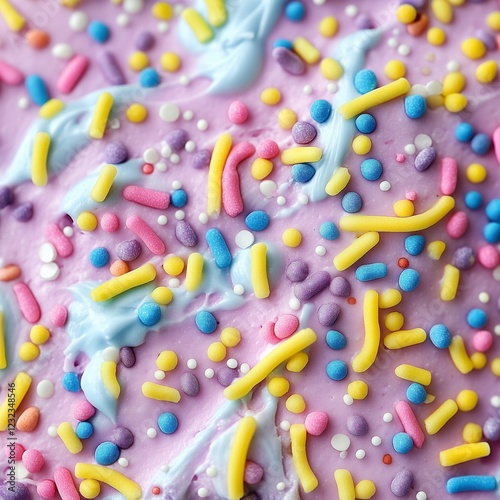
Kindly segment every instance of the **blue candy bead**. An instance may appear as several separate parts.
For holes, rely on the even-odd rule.
[[[270,219],[267,213],[259,210],[249,213],[245,220],[245,223],[248,229],[255,231],[261,231],[266,229],[269,225]]]
[[[500,222],[500,198],[495,198],[488,203],[485,210],[487,216],[490,221],[499,222]]]
[[[196,314],[195,318],[195,322],[198,328],[201,332],[205,334],[209,334],[215,331],[217,327],[217,322],[214,316],[211,312],[205,310],[201,310]]]
[[[393,447],[396,452],[401,454],[405,454],[412,450],[414,444],[412,439],[409,434],[404,432],[400,432],[393,436]]]
[[[476,210],[480,208],[481,207],[483,202],[483,198],[481,193],[477,191],[469,191],[465,196],[464,200],[467,207],[468,208],[472,210]]]
[[[447,327],[443,324],[437,324],[432,326],[429,332],[429,336],[431,341],[434,346],[440,349],[444,349],[448,348],[451,343],[452,337],[450,332]]]
[[[139,75],[139,82],[142,87],[147,88],[151,88],[156,87],[160,84],[161,80],[159,73],[155,69],[148,67],[141,71]]]
[[[293,165],[291,173],[293,180],[299,183],[307,183],[312,179],[316,172],[313,166],[309,164],[305,163],[300,163],[302,164],[297,164]]]
[[[157,422],[160,429],[164,434],[172,434],[177,430],[178,426],[178,421],[177,417],[173,414],[169,412],[166,412],[161,414],[158,418]]]
[[[427,109],[426,99],[421,95],[415,94],[417,95],[410,95],[405,98],[405,112],[408,117],[412,119],[417,119],[423,116]]]
[[[322,223],[319,230],[320,236],[325,239],[331,241],[338,239],[339,235],[339,231],[337,227],[333,222],[328,221],[323,223]]]
[[[368,69],[364,69],[355,74],[354,80],[354,85],[357,92],[361,94],[365,94],[377,88],[378,83],[377,78],[375,74],[372,70]]]
[[[405,248],[408,253],[413,256],[419,255],[423,250],[425,246],[426,241],[424,235],[411,235],[405,238]]]
[[[410,292],[416,289],[420,281],[420,277],[419,272],[413,269],[409,268],[403,270],[399,277],[399,285],[402,290],[406,292]]]
[[[288,19],[294,22],[299,22],[304,19],[306,12],[305,6],[302,2],[298,1],[291,1],[286,5],[285,10],[285,14]]]
[[[424,386],[418,383],[412,383],[408,388],[406,394],[409,401],[415,404],[420,404],[424,403],[427,397],[427,394]]]
[[[363,203],[361,196],[355,192],[347,192],[342,198],[341,204],[344,211],[350,213],[355,213],[360,211],[362,207]]]
[[[94,431],[93,425],[89,422],[79,422],[76,427],[75,432],[78,438],[82,439],[86,439],[93,435],[93,431]]]
[[[286,48],[290,50],[293,50],[293,42],[287,39],[276,39],[273,43],[273,48],[281,47]]]
[[[99,247],[94,249],[90,252],[89,257],[90,262],[93,266],[97,268],[101,268],[107,265],[109,261],[110,257],[109,253],[107,249],[103,247]]]
[[[207,242],[212,253],[214,257],[215,263],[220,269],[224,269],[230,267],[232,262],[232,257],[226,242],[221,232],[216,228],[212,228],[207,231],[205,237]]]
[[[318,99],[311,104],[310,110],[310,114],[313,119],[318,123],[323,123],[327,121],[331,114],[332,108],[331,104],[327,101],[323,99]]]
[[[79,392],[81,388],[79,379],[77,374],[73,372],[68,372],[63,375],[62,380],[62,384],[64,388],[65,389],[70,392],[75,392],[73,393]]]
[[[152,326],[156,324],[160,321],[161,317],[161,308],[157,303],[153,302],[146,302],[139,307],[138,314],[139,320],[146,326]]]
[[[110,465],[114,463],[118,460],[120,453],[119,447],[115,444],[109,441],[105,441],[98,445],[95,451],[95,458],[96,462],[100,465]]]
[[[25,87],[31,98],[34,103],[40,106],[44,105],[49,99],[49,95],[47,87],[45,81],[39,76],[35,74],[26,77],[25,82]]]
[[[369,181],[375,181],[379,179],[382,175],[383,169],[382,165],[380,161],[376,159],[371,158],[364,160],[361,164],[361,173],[364,178]]]
[[[472,151],[478,155],[484,156],[488,153],[491,147],[491,140],[489,136],[483,133],[479,133],[474,136],[470,144]]]
[[[346,337],[340,332],[335,330],[329,330],[326,335],[326,342],[329,347],[334,350],[340,350],[344,349],[347,343]]]
[[[358,280],[362,282],[365,282],[383,278],[387,275],[387,267],[385,263],[377,262],[378,263],[373,263],[359,266],[355,271],[355,275]]]
[[[483,229],[483,233],[485,240],[489,243],[495,244],[500,242],[500,223],[496,222],[490,222],[485,225]]]
[[[181,208],[185,206],[187,203],[188,197],[186,191],[182,189],[177,189],[172,193],[170,197],[170,201],[172,205],[173,206],[177,208]]]
[[[347,366],[345,362],[340,360],[335,360],[328,363],[326,370],[328,377],[333,380],[338,381],[343,380],[347,375]]]
[[[467,323],[473,328],[479,329],[485,326],[487,322],[488,318],[487,313],[483,310],[479,308],[474,308],[468,312],[467,317]]]
[[[466,122],[463,122],[456,126],[455,131],[455,136],[458,141],[465,143],[471,141],[471,140],[474,135],[474,131],[473,126]]]
[[[104,23],[100,21],[93,21],[88,25],[87,32],[92,39],[100,44],[104,44],[109,39],[110,35],[110,30],[108,26]]]
[[[377,123],[374,117],[371,114],[365,113],[360,115],[356,118],[355,123],[357,129],[360,133],[367,134],[371,133],[376,129]]]

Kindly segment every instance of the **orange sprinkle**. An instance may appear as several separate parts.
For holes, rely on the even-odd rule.
[[[142,172],[147,175],[152,174],[154,170],[154,166],[148,163],[145,163],[142,167]]]
[[[21,275],[21,271],[19,267],[16,265],[8,265],[0,269],[0,281],[11,281],[17,278]]]
[[[44,31],[35,29],[30,29],[26,34],[26,40],[28,44],[32,47],[36,49],[42,49],[48,46],[50,42],[50,38],[48,34]]]
[[[413,36],[418,36],[424,33],[427,28],[429,22],[427,14],[421,14],[417,19],[417,20],[410,24],[406,26],[408,33]]]
[[[160,487],[156,486],[152,488],[152,494],[154,495],[158,495],[162,492],[161,491]]]
[[[357,302],[355,297],[348,297],[347,299],[347,303],[351,305],[357,304],[355,303]]]
[[[407,268],[409,266],[409,262],[408,259],[404,258],[400,258],[398,261],[398,266],[401,268]]]
[[[392,462],[392,456],[389,454],[385,454],[383,457],[383,463],[387,465],[391,464]]]
[[[130,271],[129,266],[127,262],[118,259],[112,263],[110,267],[110,271],[113,276],[120,276]]]

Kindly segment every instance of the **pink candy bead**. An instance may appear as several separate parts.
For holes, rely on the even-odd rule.
[[[299,325],[299,321],[297,317],[291,314],[285,314],[280,316],[274,326],[274,333],[277,338],[281,340],[286,338],[292,335],[297,329]]]
[[[50,320],[52,324],[56,327],[63,327],[66,323],[68,316],[68,312],[66,307],[62,305],[55,305],[50,312]]]
[[[482,330],[475,333],[473,337],[473,345],[476,350],[480,352],[484,352],[488,351],[491,347],[493,343],[493,335],[488,330]]]
[[[276,157],[280,152],[278,144],[274,141],[269,139],[262,139],[257,147],[257,155],[261,158],[268,159],[272,159]]]
[[[103,215],[100,222],[101,228],[105,231],[109,233],[112,233],[119,229],[119,220],[116,214],[108,212],[108,213],[103,214]]]
[[[452,195],[456,188],[458,177],[458,169],[456,161],[453,158],[446,157],[441,160],[441,182],[440,186],[441,192],[445,195]]]
[[[234,101],[229,107],[228,114],[230,121],[236,124],[241,124],[245,122],[248,118],[249,112],[248,114],[248,109],[245,104],[239,101]]]
[[[276,336],[274,332],[275,323],[270,321],[266,321],[262,326],[260,330],[260,334],[264,339],[267,342],[272,344],[276,344],[281,340],[276,337]]]
[[[406,160],[406,156],[403,154],[399,153],[398,155],[397,153],[395,158],[398,163],[404,163]]]
[[[44,479],[38,483],[37,488],[37,492],[40,497],[44,500],[51,500],[55,497],[56,493],[56,488],[55,484],[52,480],[48,479]]]
[[[456,239],[460,238],[464,235],[467,230],[468,226],[468,218],[466,213],[462,211],[456,211],[451,217],[448,221],[446,225],[446,230],[448,235],[452,238]]]
[[[263,468],[258,464],[252,461],[247,460],[245,465],[244,476],[244,482],[250,485],[258,484],[262,480],[264,473]]]
[[[484,245],[479,249],[477,253],[477,257],[479,261],[482,266],[488,269],[493,269],[500,264],[500,255],[498,251],[495,246],[491,245]]]
[[[407,200],[412,201],[416,201],[417,199],[417,193],[414,191],[408,191],[405,196]]]
[[[22,458],[22,456],[25,451],[25,449],[21,444],[15,443],[14,448],[14,459],[19,462]],[[5,455],[9,458],[11,455],[11,450],[10,448],[7,444],[4,449],[5,451]]]
[[[45,463],[43,455],[39,451],[35,449],[29,449],[24,452],[22,456],[22,460],[23,464],[28,472],[32,473],[36,473],[41,470]]]
[[[329,419],[327,414],[322,411],[316,411],[308,414],[305,419],[305,427],[307,432],[312,435],[317,436],[321,435],[327,427]]]
[[[76,487],[74,481],[72,474],[69,470],[63,467],[58,467],[54,472],[54,478],[59,494],[63,500],[80,500],[80,496]]]
[[[76,420],[82,421],[86,421],[90,419],[95,413],[95,409],[92,404],[90,404],[86,399],[75,404],[73,408],[73,413]]]
[[[31,323],[37,323],[40,319],[41,315],[41,311],[38,303],[31,289],[26,283],[21,282],[17,283],[13,286],[14,293],[16,297],[20,311],[26,320]]]

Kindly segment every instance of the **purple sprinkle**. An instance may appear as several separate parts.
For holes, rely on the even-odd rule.
[[[119,164],[124,162],[128,160],[128,153],[127,149],[123,143],[117,141],[107,144],[104,151],[105,159],[106,163],[115,164]]]
[[[475,256],[474,251],[471,247],[466,246],[458,248],[454,253],[453,260],[453,265],[457,267],[457,268],[461,270],[465,270],[470,268],[474,265],[475,261]]]
[[[103,75],[110,84],[115,85],[122,85],[126,83],[125,77],[120,67],[119,66],[115,57],[110,51],[104,51],[97,54],[96,59],[101,71]]]
[[[309,270],[308,266],[306,262],[302,260],[296,260],[287,265],[285,276],[293,283],[301,282],[305,280],[308,276]]]
[[[427,0],[400,0],[399,3],[400,5],[405,4],[409,4],[413,6],[417,9],[421,9],[425,7],[426,1]]]
[[[363,416],[359,415],[350,415],[347,419],[346,426],[349,433],[355,436],[362,436],[368,433],[368,424],[366,420]]]
[[[176,129],[167,134],[165,138],[166,143],[168,144],[173,151],[177,152],[181,151],[184,147],[189,138],[188,134],[185,130],[181,129]]]
[[[307,301],[309,300],[329,285],[331,280],[329,273],[326,271],[318,271],[308,277],[304,282],[298,283],[294,285],[294,293],[297,298],[301,301]]]
[[[230,368],[227,366],[223,366],[218,370],[217,375],[217,379],[220,384],[224,387],[228,387],[238,375],[238,373],[236,369]]]
[[[477,38],[481,40],[487,48],[489,50],[496,50],[497,46],[496,40],[494,35],[491,33],[483,29],[478,29],[476,33]]]
[[[318,310],[318,319],[321,325],[328,327],[332,326],[336,321],[340,315],[341,309],[339,305],[335,303],[331,302],[330,303],[326,303],[320,306]]]
[[[244,482],[250,485],[254,485],[259,483],[263,479],[264,472],[263,468],[258,464],[250,460],[247,460],[245,465],[244,474]]]
[[[2,484],[0,487],[0,498],[4,500],[31,500],[31,495],[27,486],[23,483],[16,481],[12,491],[7,483]]]
[[[413,486],[414,481],[414,477],[412,472],[406,469],[402,469],[394,478],[391,483],[391,490],[394,495],[398,497],[403,497],[407,495]]]
[[[357,28],[361,30],[366,29],[373,29],[375,28],[375,24],[373,20],[369,15],[365,13],[362,13],[356,17],[355,22]]]
[[[350,284],[347,279],[342,276],[337,276],[333,278],[333,279],[330,285],[330,291],[332,295],[339,297],[348,297],[351,293],[351,288]]]
[[[306,66],[303,60],[296,54],[290,50],[285,47],[277,47],[273,49],[272,54],[273,58],[276,60],[283,70],[292,75],[300,75],[304,74],[306,70]]]
[[[117,250],[117,254],[120,259],[126,262],[132,262],[140,256],[142,249],[140,242],[137,240],[133,239],[131,240],[123,241],[118,245]]]
[[[197,151],[192,157],[192,166],[196,169],[203,169],[208,167],[210,163],[211,157],[211,153],[208,149],[204,149]]]
[[[134,436],[132,432],[127,428],[122,426],[118,426],[112,433],[111,439],[120,449],[127,449],[131,447],[134,443]]]
[[[146,51],[152,48],[155,42],[154,36],[148,31],[141,31],[136,37],[135,42],[135,46],[137,50],[142,51]]]
[[[494,417],[489,417],[486,421],[483,426],[483,433],[485,438],[491,441],[498,441],[500,438],[500,418]]]
[[[426,148],[419,152],[415,159],[414,165],[417,171],[422,172],[428,169],[432,165],[435,160],[437,155],[436,151],[434,147],[431,146]]]
[[[304,121],[298,121],[293,125],[292,130],[292,137],[295,142],[299,144],[307,144],[311,142],[315,139],[317,135],[317,131],[315,127],[311,123]]]
[[[15,219],[20,222],[27,222],[31,220],[33,216],[33,204],[30,202],[25,202],[17,207],[12,213]]]
[[[198,238],[193,228],[186,220],[181,220],[176,223],[175,233],[177,240],[183,245],[187,247],[192,247],[198,244]]]
[[[130,368],[134,366],[136,362],[136,358],[135,353],[132,347],[131,347],[126,346],[121,348],[119,354],[121,363],[127,368]]]
[[[0,209],[2,209],[9,205],[13,202],[13,195],[12,191],[9,187],[5,186],[0,186]]]
[[[188,396],[194,397],[198,395],[200,391],[200,385],[197,377],[193,373],[187,372],[181,376],[181,390]]]

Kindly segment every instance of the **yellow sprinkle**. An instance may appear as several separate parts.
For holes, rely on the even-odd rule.
[[[132,123],[142,123],[147,118],[148,112],[146,107],[142,104],[134,103],[127,108],[126,115],[128,120]]]
[[[348,384],[347,393],[355,400],[362,400],[366,398],[368,394],[368,385],[364,381],[360,380],[355,380]]]
[[[440,297],[443,301],[447,302],[452,301],[455,299],[459,284],[460,276],[460,270],[451,264],[447,264],[445,267],[444,274],[441,285]]]
[[[463,374],[467,374],[473,370],[473,365],[467,353],[463,339],[460,335],[456,335],[452,337],[450,346],[448,348],[453,362],[456,368]]]
[[[292,356],[289,360],[286,365],[286,369],[291,372],[296,373],[300,373],[307,365],[309,360],[309,356],[303,352],[299,352]]]
[[[385,326],[388,330],[393,332],[399,330],[403,328],[405,318],[403,314],[397,311],[394,311],[387,314],[384,321]]]
[[[100,489],[100,484],[97,480],[91,479],[84,479],[79,486],[79,491],[81,495],[85,498],[90,500],[96,498],[100,493],[101,487]]]
[[[431,394],[427,393],[427,394],[426,398],[424,402],[425,404],[429,404],[435,401],[435,396]]]
[[[440,464],[444,467],[447,467],[471,461],[472,460],[485,457],[490,455],[490,445],[486,442],[480,442],[476,443],[471,443],[458,446],[441,451],[439,455]]]
[[[338,80],[343,76],[344,70],[341,64],[336,59],[330,58],[322,58],[320,65],[320,69],[323,76],[324,77],[329,80],[334,80],[334,81]]]
[[[478,395],[475,391],[467,389],[463,389],[465,390],[460,391],[456,398],[456,402],[459,410],[463,412],[468,412],[473,410],[477,406],[478,400]]]
[[[268,383],[268,390],[271,395],[275,397],[282,397],[288,392],[290,388],[290,384],[288,380],[282,377],[273,377]]]
[[[426,331],[421,328],[415,328],[408,330],[401,330],[388,334],[384,339],[384,346],[389,349],[398,349],[407,347],[419,344],[425,341],[427,337]]]
[[[130,271],[122,275],[111,279],[94,288],[90,294],[91,298],[96,302],[100,302],[108,300],[130,289],[153,281],[156,277],[156,271],[153,265],[149,263],[147,263],[132,271]]]
[[[306,447],[307,432],[305,426],[302,424],[292,424],[290,428],[291,449],[293,464],[302,487],[305,493],[313,492],[318,485],[318,481],[308,462]]]
[[[445,96],[444,105],[448,111],[453,113],[457,113],[465,109],[468,103],[467,99],[464,94],[458,93],[453,93]]]
[[[75,466],[75,477],[82,479],[94,479],[107,484],[122,494],[126,500],[140,500],[142,493],[141,487],[136,483],[124,475],[117,471],[107,467],[103,466],[84,463],[77,463]]]
[[[492,82],[496,78],[498,71],[498,66],[497,62],[493,60],[489,60],[482,63],[476,68],[475,75],[476,79],[481,83],[487,84]]]
[[[337,469],[334,473],[334,477],[337,485],[339,500],[355,500],[355,490],[353,480],[351,474],[348,470],[344,469]]]
[[[57,433],[70,453],[73,454],[77,454],[81,452],[83,448],[83,444],[76,434],[70,422],[62,422],[57,429]]]
[[[5,340],[6,336],[5,328],[5,324],[3,312],[4,311],[0,310],[0,369],[4,369],[7,367],[6,350]]]
[[[385,290],[379,297],[379,308],[383,309],[387,309],[393,307],[397,305],[401,302],[402,298],[401,292],[397,289],[392,289]]]
[[[464,427],[462,434],[463,440],[467,443],[478,443],[483,437],[482,428],[480,425],[473,423],[467,423]]]
[[[400,79],[373,90],[356,98],[349,102],[342,105],[338,110],[345,119],[350,119],[374,107],[406,94],[411,90],[411,84],[404,78],[400,78]]]
[[[117,366],[116,362],[112,361],[104,361],[101,366],[101,378],[105,387],[110,394],[116,399],[118,399],[120,394],[121,390],[119,383],[116,376],[116,370]]]
[[[351,177],[351,175],[347,167],[341,165],[334,173],[328,182],[325,188],[325,192],[330,196],[334,196],[340,193],[347,185]]]
[[[302,241],[302,234],[298,229],[294,228],[289,228],[284,231],[282,237],[282,241],[287,247],[294,248],[298,247]]]
[[[150,65],[149,58],[147,54],[141,51],[136,51],[130,55],[128,62],[130,69],[136,72],[140,72],[141,71]]]
[[[166,258],[163,264],[163,268],[167,274],[172,276],[176,276],[180,275],[183,271],[185,266],[184,262],[182,258],[176,255],[171,255]]]
[[[0,0],[0,14],[4,19],[6,23],[11,30],[15,32],[19,32],[23,28],[25,24],[25,19],[10,2],[9,0]]]
[[[397,20],[401,23],[406,25],[412,23],[416,20],[417,16],[417,11],[413,5],[407,4],[402,4],[397,8],[396,13]]]
[[[356,239],[346,248],[337,255],[333,260],[333,264],[338,271],[343,271],[347,269],[364,256],[379,243],[379,233],[371,231],[361,235],[360,237]]]
[[[357,484],[355,486],[355,498],[361,500],[369,500],[375,495],[376,491],[376,487],[374,483],[370,480],[362,480]]]
[[[431,7],[433,13],[437,20],[444,24],[448,24],[452,22],[453,18],[453,10],[450,4],[445,0],[432,0]]]
[[[158,356],[156,360],[156,365],[160,370],[167,371],[171,371],[175,369],[178,363],[178,358],[175,352],[170,350],[163,350]]]
[[[355,153],[360,156],[368,154],[371,151],[372,145],[371,139],[365,135],[356,136],[352,142],[352,148]]]
[[[222,133],[217,140],[212,155],[209,167],[208,180],[208,193],[207,212],[210,217],[216,218],[220,215],[221,207],[222,183],[222,174],[230,150],[232,145],[232,136],[228,133]]]
[[[319,27],[319,31],[321,35],[327,38],[333,37],[337,33],[338,27],[338,22],[336,18],[332,16],[324,17],[320,22]]]
[[[244,376],[237,379],[229,386],[224,390],[224,394],[227,399],[232,400],[240,399],[248,394],[255,386],[261,382],[277,367],[292,356],[314,343],[318,339],[313,329],[307,328],[296,333],[279,344],[260,361],[247,373]]]
[[[424,213],[405,218],[392,217],[388,216],[352,215],[344,216],[339,221],[340,228],[345,231],[356,232],[376,231],[387,232],[411,232],[424,230],[432,226],[438,222],[443,218],[454,208],[455,202],[454,198],[449,196],[442,196],[431,208]]]
[[[186,291],[193,292],[197,290],[201,284],[203,279],[203,274],[204,260],[202,255],[196,252],[189,255],[186,268],[186,276],[184,284]]]
[[[432,110],[436,109],[442,106],[444,106],[445,100],[445,98],[441,95],[433,95],[431,96],[427,96],[426,99],[427,107]]]
[[[182,11],[181,15],[184,20],[188,25],[193,32],[197,39],[200,43],[205,44],[212,40],[213,36],[213,32],[211,28],[204,19],[198,11],[193,8],[187,8]]]
[[[211,361],[216,362],[220,362],[224,360],[226,356],[227,352],[226,346],[221,342],[214,342],[210,344],[207,350],[207,356]]]
[[[174,388],[150,382],[146,382],[142,384],[142,392],[145,397],[156,400],[177,403],[181,400],[181,396],[178,390]]]
[[[161,55],[160,62],[162,69],[169,72],[175,72],[179,70],[181,65],[181,60],[179,56],[175,53],[171,52],[166,52]]]
[[[278,121],[281,128],[285,130],[290,130],[297,121],[297,117],[296,113],[292,110],[288,108],[284,108],[279,111],[278,117]]]
[[[475,184],[480,184],[486,179],[487,175],[487,170],[482,164],[474,163],[469,165],[466,169],[466,176],[468,181]]]
[[[360,352],[352,361],[352,368],[356,373],[364,372],[370,368],[374,362],[376,358],[380,342],[380,327],[378,317],[378,293],[374,290],[369,290],[365,292],[363,307],[364,334],[364,343]]]
[[[152,7],[151,12],[155,18],[164,21],[169,21],[173,16],[174,12],[172,7],[169,3],[161,1],[157,1]]]
[[[266,178],[273,170],[274,166],[272,161],[267,159],[261,158],[256,158],[252,164],[251,169],[251,174],[254,179],[258,180],[262,180]]]
[[[225,327],[220,334],[220,339],[223,344],[227,347],[236,347],[240,343],[241,339],[241,333],[237,328],[233,327]]]
[[[403,199],[395,202],[393,207],[395,215],[399,217],[409,217],[414,215],[414,205],[412,201],[407,199]]]
[[[281,100],[281,93],[279,89],[270,87],[263,90],[260,97],[262,102],[267,105],[270,106],[278,105]]]
[[[483,41],[477,38],[471,37],[463,41],[461,47],[463,54],[467,57],[474,60],[482,58],[486,52],[486,47]]]
[[[39,108],[39,117],[45,119],[51,119],[64,109],[64,104],[60,99],[52,98]]]
[[[31,175],[33,184],[40,187],[44,187],[47,183],[48,179],[48,173],[47,171],[48,167],[47,163],[50,145],[51,143],[51,136],[45,132],[37,132],[35,136],[33,147],[31,165]]]
[[[428,246],[427,247],[427,252],[429,256],[432,260],[436,260],[436,261],[440,259],[446,248],[446,243],[443,241],[439,240],[435,240],[435,241],[430,242]]]
[[[285,403],[287,410],[295,414],[299,414],[305,411],[306,407],[306,404],[303,398],[300,394],[291,394],[287,399]]]
[[[104,202],[108,195],[110,191],[117,173],[117,169],[114,165],[108,164],[102,168],[98,178],[95,183],[91,191],[90,196],[94,201],[99,202]]]
[[[406,72],[406,66],[402,61],[398,60],[391,60],[386,64],[385,69],[385,73],[388,78],[392,80],[396,80],[405,76]]]
[[[426,386],[430,384],[432,379],[432,375],[430,371],[413,365],[407,364],[403,364],[396,367],[395,372],[396,376],[402,379],[411,381]]]
[[[109,116],[113,103],[113,97],[110,93],[106,92],[102,92],[99,97],[96,105],[90,126],[89,130],[89,134],[91,138],[98,139],[102,139],[106,128]]]
[[[466,0],[448,0],[449,3],[454,6],[460,6],[464,5],[464,4]]]
[[[78,215],[76,223],[79,228],[84,231],[89,231],[89,232],[93,231],[97,228],[98,222],[97,217],[91,212],[83,212]]]
[[[227,474],[227,484],[229,500],[239,500],[243,497],[245,492],[244,479],[244,473],[248,450],[257,427],[257,422],[253,416],[246,416],[238,423],[231,447],[229,456]]]
[[[59,3],[68,8],[73,8],[80,4],[81,0],[59,0]],[[112,0],[113,3],[121,3],[121,0]]]
[[[487,15],[486,22],[489,28],[495,31],[500,31],[500,11],[494,11]]]
[[[445,424],[457,413],[458,407],[455,401],[450,398],[443,403],[431,414],[424,420],[424,425],[428,434],[433,435],[440,431]]]
[[[438,27],[431,27],[427,32],[427,40],[431,45],[436,46],[440,46],[444,44],[446,40],[446,34],[444,30],[442,28]]]
[[[499,357],[492,359],[490,366],[492,372],[495,376],[500,377],[500,357]]]
[[[13,408],[14,412],[20,406],[30,387],[32,380],[28,374],[24,372],[19,372],[16,376],[13,382],[13,397],[14,401]],[[0,408],[0,431],[6,430],[8,426],[9,413],[12,409],[9,403],[9,395],[6,396]]]
[[[281,162],[285,165],[293,165],[299,163],[313,163],[319,161],[322,157],[323,152],[321,148],[312,146],[304,146],[300,147],[295,147],[283,150],[281,157]]]
[[[487,357],[485,353],[481,352],[474,352],[470,357],[470,359],[473,365],[475,371],[476,370],[481,370],[486,367],[487,361]]]
[[[39,357],[40,353],[39,347],[35,344],[31,342],[24,342],[19,349],[19,357],[22,361],[29,362],[34,360]]]
[[[164,286],[160,286],[155,288],[151,294],[151,296],[156,303],[160,305],[168,305],[173,299],[173,294],[172,290]]]
[[[309,64],[313,64],[319,61],[321,55],[318,49],[312,45],[310,41],[303,37],[297,37],[293,42],[293,49],[305,62]]]
[[[442,94],[445,96],[455,93],[460,93],[465,88],[466,84],[466,78],[462,73],[458,72],[452,72],[447,74],[443,81],[443,87]]]
[[[227,19],[227,14],[225,6],[225,0],[205,0],[208,12],[209,21],[211,25],[215,27],[219,27],[225,24]]]
[[[254,293],[256,298],[262,299],[267,298],[270,294],[270,290],[267,272],[267,247],[265,243],[257,243],[252,246],[250,251],[251,261],[251,280]]]

